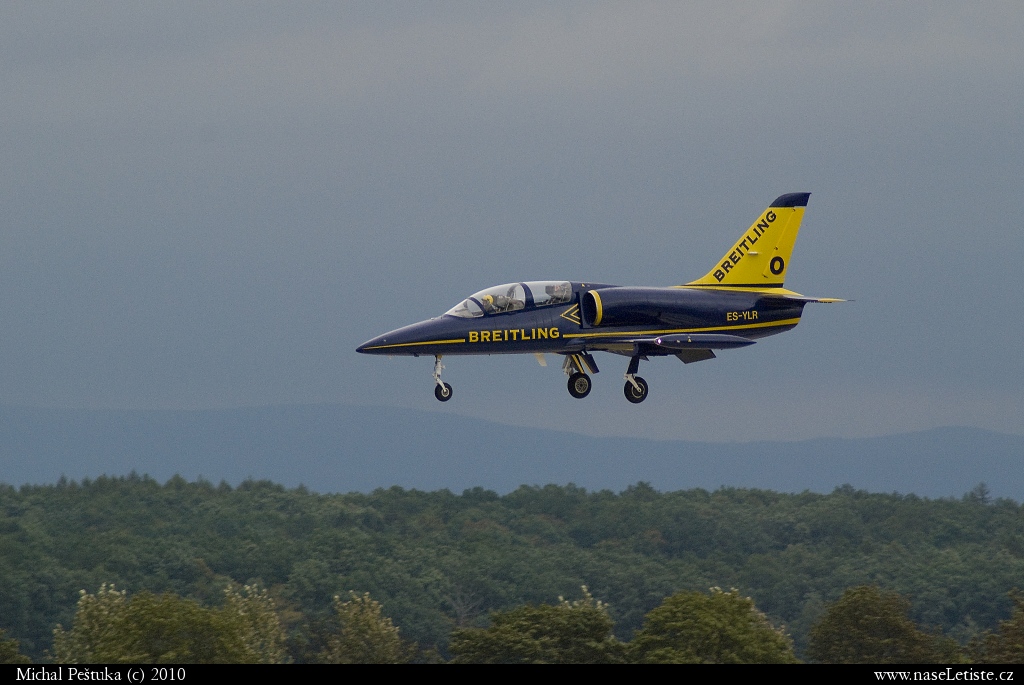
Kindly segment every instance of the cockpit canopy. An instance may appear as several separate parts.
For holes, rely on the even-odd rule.
[[[569,302],[572,298],[572,288],[569,281],[537,281],[533,282],[514,283],[496,286],[477,292],[450,309],[444,314],[462,318],[472,318],[520,310],[526,308],[549,306]]]

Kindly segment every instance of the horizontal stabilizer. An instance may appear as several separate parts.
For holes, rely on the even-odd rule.
[[[845,299],[835,298],[825,298],[807,297],[795,294],[788,294],[784,295],[778,295],[782,299],[793,300],[808,303],[838,303],[850,301]]]
[[[655,339],[651,342],[661,347],[674,350],[703,349],[731,349],[753,345],[756,341],[734,335],[720,334],[680,334],[663,336]]]

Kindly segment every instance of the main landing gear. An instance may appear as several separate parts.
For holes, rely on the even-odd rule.
[[[624,395],[629,402],[636,404],[643,402],[648,397],[648,386],[646,382],[643,378],[636,375],[639,368],[640,356],[633,356],[631,360],[626,373],[624,377],[626,381],[624,385]]]
[[[567,384],[568,391],[573,398],[582,399],[590,393],[592,386],[591,380],[587,373],[589,371],[596,374],[599,370],[593,356],[588,353],[585,352],[567,355],[562,367],[564,372],[569,376]]]
[[[588,352],[567,355],[563,364],[563,371],[569,376],[567,384],[569,395],[580,400],[590,393],[592,386],[591,380],[586,371],[598,373],[596,362]],[[648,359],[642,355],[636,355],[631,358],[627,371],[624,376],[626,382],[623,389],[626,399],[633,404],[638,404],[644,401],[648,395],[648,386],[645,380],[637,375],[641,359]]]
[[[589,376],[583,373],[576,372],[569,377],[567,385],[568,391],[572,397],[579,399],[586,397],[590,393],[592,385]]]
[[[442,402],[448,401],[452,396],[452,388],[450,384],[444,383],[441,379],[441,371],[444,367],[441,363],[441,355],[436,355],[433,376],[436,384],[434,391],[436,399]]]

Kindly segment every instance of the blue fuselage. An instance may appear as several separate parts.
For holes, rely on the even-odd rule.
[[[487,311],[469,297],[470,308],[400,328],[371,339],[356,349],[360,353],[388,355],[442,355],[548,353],[571,354],[592,351],[606,351],[630,356],[676,354],[679,350],[656,342],[660,337],[693,335],[712,340],[715,336],[754,339],[790,330],[799,322],[805,301],[761,292],[694,287],[625,287],[575,282],[565,282],[572,287],[557,304],[540,304],[528,286],[517,310]]]

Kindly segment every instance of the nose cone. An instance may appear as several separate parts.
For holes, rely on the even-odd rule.
[[[357,352],[366,354],[393,355],[409,355],[434,354],[436,345],[450,342],[439,338],[445,338],[447,323],[441,320],[429,320],[414,324],[389,332],[365,342],[357,348]]]
[[[391,334],[387,333],[376,337],[360,345],[356,350],[358,353],[371,354],[381,354],[386,353],[386,347],[388,343],[388,338]]]

